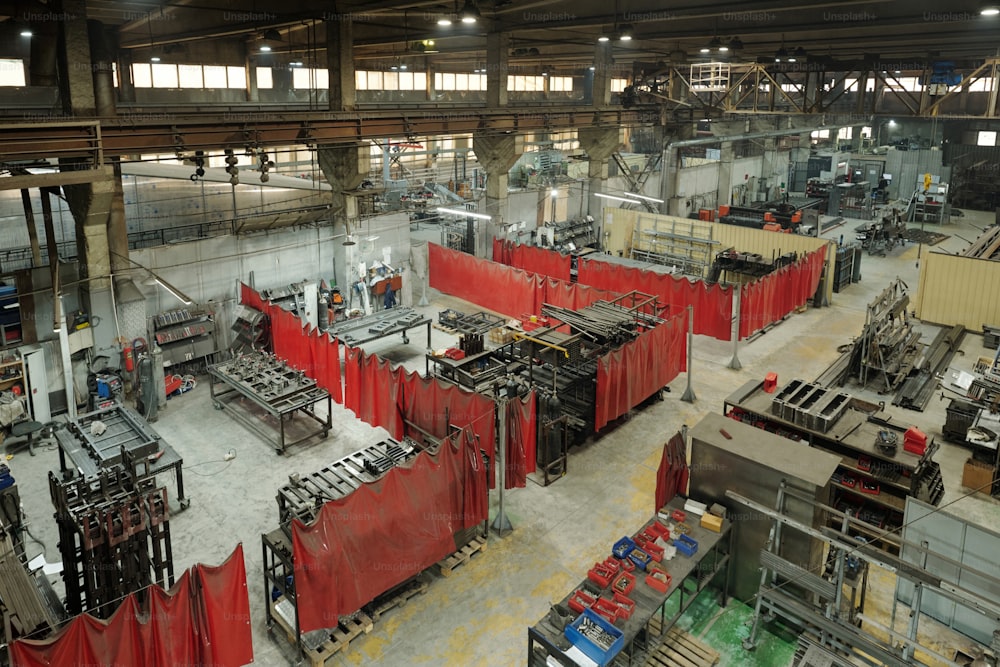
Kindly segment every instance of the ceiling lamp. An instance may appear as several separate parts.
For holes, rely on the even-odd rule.
[[[452,20],[448,17],[442,17],[437,19],[436,23],[440,26],[448,26],[452,25]]]
[[[609,35],[605,33],[605,34],[600,35],[597,40],[598,42],[605,43],[609,41],[610,41],[610,35]]]
[[[733,36],[729,42],[728,47],[729,51],[735,51],[742,50],[744,46],[740,38]]]
[[[788,59],[789,53],[787,49],[783,45],[775,52],[775,62],[781,62]]]
[[[15,26],[17,27],[19,35],[22,37],[29,38],[33,36],[33,32],[29,24],[20,22],[15,22]]]
[[[980,16],[995,16],[1000,14],[1000,5],[992,2],[985,2],[980,8]]]
[[[707,54],[711,53],[711,49],[710,46],[705,45],[707,46],[704,46],[699,49],[699,53],[703,54]]]
[[[631,24],[626,23],[619,26],[619,41],[631,41],[633,38],[633,30]]]
[[[710,51],[720,51],[727,50],[727,47],[724,47],[720,39],[716,36],[709,42],[708,47]]]
[[[458,13],[458,17],[461,19],[462,23],[469,24],[476,23],[481,17],[480,12],[474,0],[466,0],[465,4]]]
[[[440,53],[435,47],[435,41],[430,39],[414,42],[410,45],[409,50],[414,53],[429,54]]]

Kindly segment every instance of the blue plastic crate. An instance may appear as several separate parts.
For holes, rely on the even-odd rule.
[[[630,537],[626,536],[617,541],[614,545],[612,551],[612,555],[616,558],[621,559],[625,559],[636,546],[634,541]]]
[[[567,639],[586,655],[602,667],[608,665],[622,649],[624,645],[624,637],[622,631],[615,627],[604,618],[589,609],[585,609],[578,618],[565,628],[564,633]],[[578,628],[585,618],[615,637],[610,648],[606,650],[594,643],[580,632]]]
[[[698,551],[698,542],[686,534],[681,534],[673,543],[677,550],[689,557],[693,556]]]

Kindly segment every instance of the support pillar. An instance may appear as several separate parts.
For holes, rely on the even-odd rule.
[[[115,60],[117,50],[117,39],[105,25],[99,21],[91,20],[87,22],[91,50],[93,86],[95,104],[97,115],[104,117],[112,117],[116,115],[116,91],[114,85],[114,77],[113,64]]]
[[[349,17],[338,14],[335,20],[326,22],[327,65],[329,72],[329,111],[353,111],[356,103],[356,90],[353,54],[353,24]]]
[[[580,145],[587,153],[589,160],[588,166],[589,192],[587,211],[601,224],[602,219],[601,212],[605,202],[594,195],[605,192],[608,175],[608,158],[622,147],[623,139],[623,130],[619,126],[611,128],[579,128],[578,133],[578,138]]]
[[[36,223],[34,217],[30,193],[29,189],[21,189],[21,195],[29,239],[32,255],[32,266],[37,267],[41,266],[41,259],[39,242]]]
[[[480,164],[486,174],[486,200],[484,213],[493,216],[493,225],[499,225],[509,220],[508,191],[508,175],[510,170],[524,151],[523,136],[508,134],[492,134],[484,132],[474,132],[473,137],[473,149]],[[487,234],[479,234],[477,240],[477,256],[485,256],[485,251],[480,252],[478,247],[482,244],[485,249]]]
[[[90,42],[86,14],[86,0],[63,0],[61,9],[64,17],[60,22],[62,37],[60,41],[60,66],[62,74],[60,78],[60,90],[64,112],[71,115],[92,116],[96,114],[96,108]]]
[[[611,100],[611,81],[613,77],[613,59],[611,41],[607,42],[598,42],[595,48],[593,82],[591,104],[596,107],[603,107],[610,106]]]
[[[680,163],[677,148],[673,142],[689,139],[694,136],[695,126],[692,122],[681,125],[663,128],[663,155],[661,160],[660,185],[659,198],[665,202],[659,205],[661,213],[683,217],[687,217],[687,211],[680,186]]]
[[[716,200],[716,206],[729,205],[731,202],[733,183],[733,173],[732,173],[734,154],[734,145],[732,141],[722,142],[720,149],[721,158],[719,163],[718,178],[718,184]]]
[[[356,189],[369,174],[371,160],[370,145],[366,142],[362,144],[350,145],[330,145],[317,147],[317,159],[321,170],[332,188],[332,214],[334,221],[345,225],[345,239],[358,228],[360,221],[356,198],[344,193]],[[352,250],[339,246],[335,251],[334,256],[336,279],[339,285],[348,286],[354,273],[353,261],[355,258]]]
[[[486,95],[487,107],[491,108],[504,107],[508,102],[507,77],[509,70],[509,54],[511,43],[510,33],[504,32],[490,32],[487,36],[487,88]]]

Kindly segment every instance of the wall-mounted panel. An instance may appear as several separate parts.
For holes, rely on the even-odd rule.
[[[925,255],[921,263],[919,285],[915,303],[917,317],[922,320],[947,326],[961,324],[970,330],[980,330],[983,324],[992,325],[1000,324],[1000,262],[951,255],[940,252],[930,252]]]

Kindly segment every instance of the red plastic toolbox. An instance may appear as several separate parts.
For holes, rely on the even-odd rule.
[[[635,576],[634,576],[628,572],[622,572],[614,581],[612,585],[612,590],[617,594],[628,595],[634,587],[635,583]]]
[[[645,579],[646,584],[658,591],[664,593],[669,589],[672,578],[669,574],[661,570],[656,570],[652,573],[647,575]]]
[[[603,598],[598,598],[590,608],[611,622],[614,623],[622,612],[621,607],[613,601]]]
[[[616,591],[613,596],[613,601],[623,610],[619,613],[619,617],[626,620],[631,617],[636,605],[635,601],[630,598],[626,595],[621,594]]]
[[[686,513],[681,510],[674,510],[671,515],[674,520],[678,522],[682,522],[686,521]]]
[[[594,603],[595,598],[591,596],[582,590],[576,590],[567,602],[568,606],[577,613],[582,613]]]

